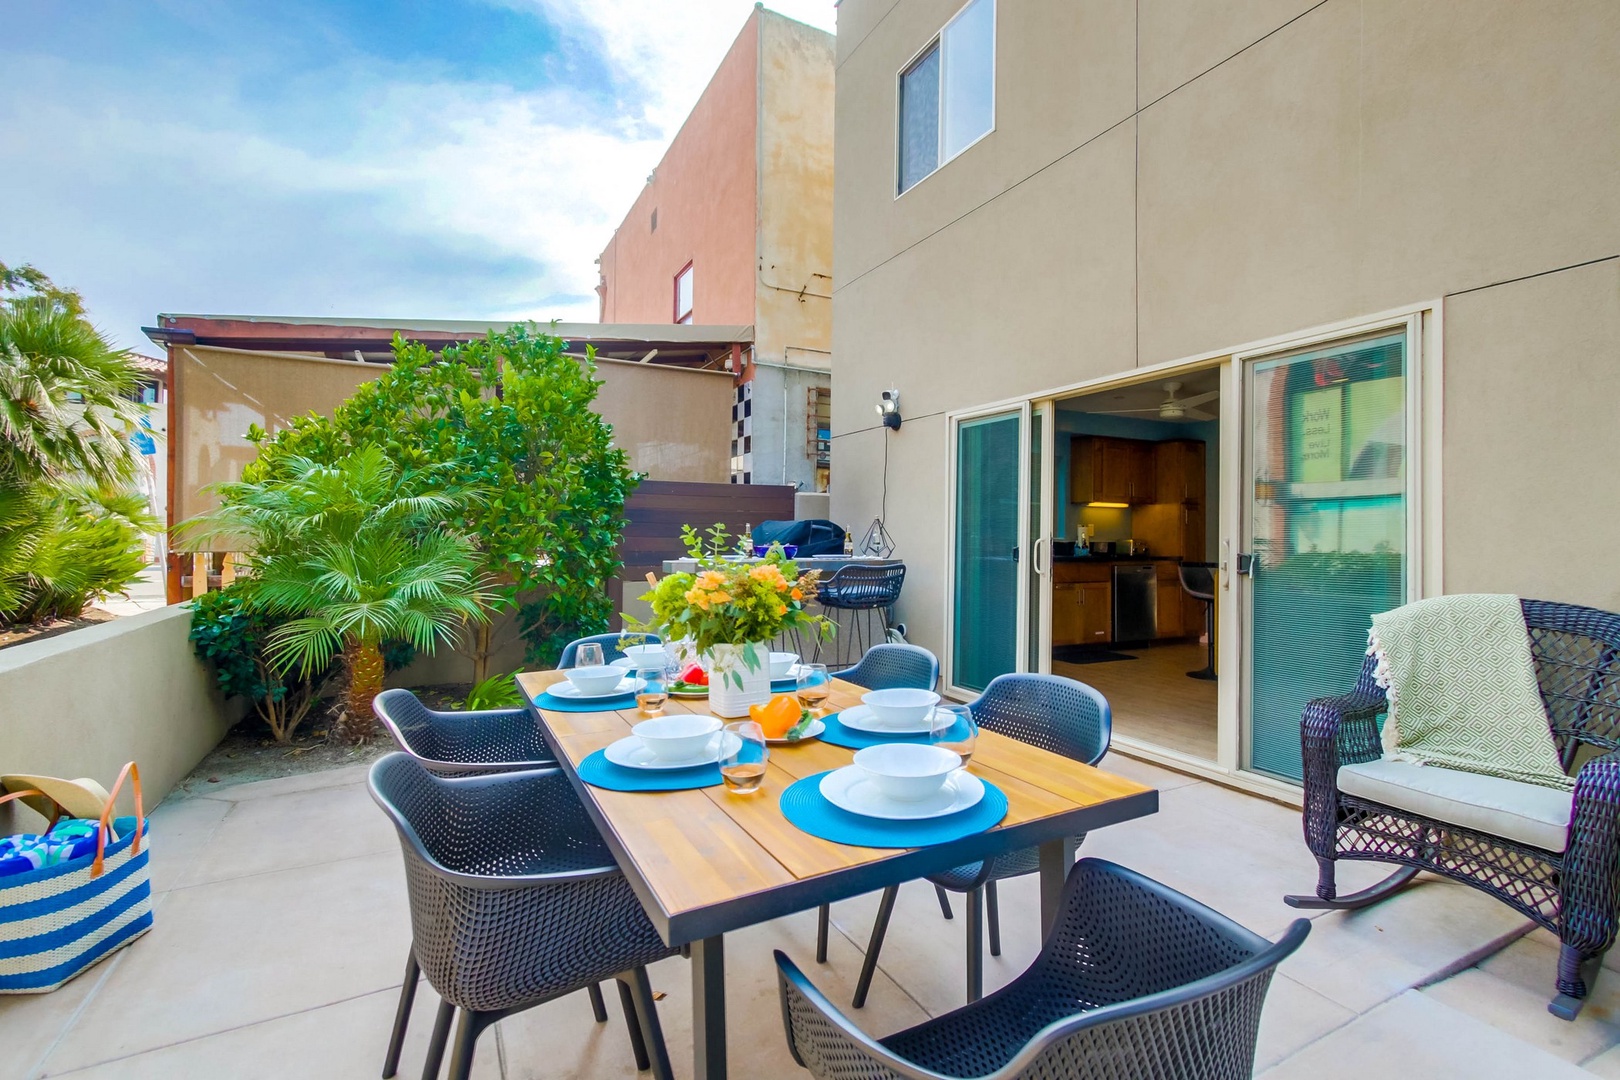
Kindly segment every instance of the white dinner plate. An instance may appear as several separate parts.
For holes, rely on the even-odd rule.
[[[825,730],[825,725],[821,719],[814,719],[803,734],[797,740],[789,740],[785,738],[766,740],[771,745],[795,745],[819,737]]]
[[[907,726],[894,726],[880,721],[868,706],[857,705],[838,714],[839,723],[850,729],[881,735],[906,735],[925,734],[929,732],[931,715],[915,724]]]
[[[566,700],[586,701],[613,698],[637,692],[645,686],[645,681],[631,677],[626,677],[612,690],[606,693],[587,695],[577,690],[572,683],[562,680],[552,685],[547,692],[556,698]]]
[[[608,666],[616,667],[628,671],[635,669],[635,663],[630,657],[621,657],[617,659],[609,662]]]
[[[604,749],[604,755],[610,763],[630,768],[658,770],[688,768],[714,763],[727,753],[734,752],[741,740],[735,735],[721,731],[716,733],[702,753],[691,758],[672,761],[657,759],[638,737],[631,735],[616,741]]]
[[[842,809],[863,816],[896,820],[920,820],[948,815],[974,806],[984,798],[984,785],[979,778],[961,769],[953,773],[938,793],[925,800],[913,802],[897,801],[880,794],[871,779],[859,767],[851,765],[833,771],[824,776],[819,785],[820,792],[827,800]]]

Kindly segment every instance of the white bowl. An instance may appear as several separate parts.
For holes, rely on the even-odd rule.
[[[769,662],[770,676],[773,681],[785,679],[788,677],[799,660],[799,654],[788,652],[773,652],[769,653]]]
[[[690,759],[700,754],[723,725],[719,719],[710,715],[684,714],[654,718],[637,723],[631,730],[657,759],[668,761]]]
[[[663,668],[668,661],[668,654],[663,644],[641,644],[628,646],[622,649],[623,654],[632,661],[632,665],[637,669],[653,667]]]
[[[926,799],[938,792],[952,773],[961,766],[961,757],[956,753],[937,746],[901,743],[887,743],[865,748],[855,753],[853,762],[867,776],[882,795],[895,801],[914,802]]]
[[[566,678],[582,696],[596,696],[610,694],[624,678],[626,673],[623,669],[609,665],[570,668],[565,671]]]
[[[862,700],[880,723],[896,727],[915,727],[923,723],[941,699],[936,692],[902,687],[870,691],[862,696]]]

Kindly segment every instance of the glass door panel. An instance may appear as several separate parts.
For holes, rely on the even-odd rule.
[[[1246,363],[1245,545],[1238,572],[1248,571],[1247,606],[1249,641],[1245,694],[1248,711],[1248,768],[1295,780],[1301,779],[1300,723],[1304,706],[1311,698],[1348,691],[1362,665],[1371,615],[1404,604],[1409,596],[1408,535],[1408,333],[1404,330]]]
[[[1024,409],[958,421],[955,441],[952,630],[949,682],[962,690],[981,691],[995,676],[1018,670],[1024,636],[1024,575],[1021,549],[1026,549]]]

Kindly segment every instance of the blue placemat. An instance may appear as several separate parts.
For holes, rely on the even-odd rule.
[[[587,701],[554,697],[547,692],[542,692],[535,700],[535,705],[540,708],[559,712],[602,712],[634,707],[636,699],[635,692],[619,695],[609,698],[592,699]]]
[[[660,770],[627,768],[608,761],[602,749],[592,753],[580,762],[577,772],[581,780],[593,786],[616,791],[669,791],[693,789],[719,785],[723,782],[718,765],[714,763],[687,768]]]
[[[829,714],[821,718],[826,728],[820,737],[822,741],[845,748],[857,750],[881,744],[899,742],[926,743],[930,740],[927,732],[911,734],[878,734],[846,727],[838,719],[838,714]],[[956,729],[965,725],[959,720],[952,730],[952,736],[957,734]]]
[[[797,679],[797,677],[771,681],[771,689],[772,693],[794,693],[797,688]]]
[[[1008,803],[1005,794],[990,782],[984,780],[984,798],[973,807],[942,817],[909,821],[899,821],[869,817],[845,811],[826,800],[820,791],[820,782],[827,773],[823,772],[800,779],[783,791],[779,801],[781,811],[788,821],[807,833],[833,842],[876,848],[913,848],[948,842],[986,831],[1000,823],[1007,813]]]

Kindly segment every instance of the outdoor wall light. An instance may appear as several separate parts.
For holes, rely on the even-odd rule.
[[[874,407],[883,425],[892,430],[899,430],[902,422],[899,405],[899,394],[897,390],[892,389],[881,392],[881,402]]]

